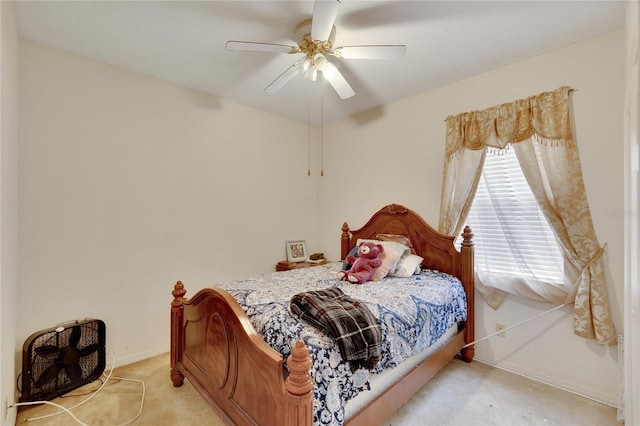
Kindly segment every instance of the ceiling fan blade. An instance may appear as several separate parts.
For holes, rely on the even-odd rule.
[[[339,4],[337,0],[316,0],[314,3],[312,22],[311,37],[315,40],[325,41],[329,38],[337,15]]]
[[[362,45],[360,46],[344,46],[336,48],[333,53],[338,57],[348,59],[380,59],[399,60],[404,58],[406,54],[406,45]]]
[[[333,64],[329,63],[323,71],[323,75],[326,80],[330,83],[341,99],[347,99],[355,95],[355,93],[344,77]]]
[[[293,64],[263,90],[270,93],[274,93],[279,90],[297,75],[299,74],[299,70]]]
[[[261,52],[284,53],[298,53],[298,48],[297,46],[269,43],[239,41],[231,40],[226,42],[225,46],[227,50],[234,51],[254,51]]]

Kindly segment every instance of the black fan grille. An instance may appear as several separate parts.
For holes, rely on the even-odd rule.
[[[99,320],[86,320],[66,327],[59,331],[55,329],[44,330],[33,334],[25,343],[23,353],[22,401],[46,400],[54,398],[78,387],[97,379],[105,369],[105,324]]]

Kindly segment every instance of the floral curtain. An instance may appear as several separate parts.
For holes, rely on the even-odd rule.
[[[510,146],[514,149],[523,172],[540,207],[555,233],[564,254],[566,281],[571,284],[562,288],[546,301],[557,304],[574,302],[574,333],[585,338],[594,338],[602,345],[616,345],[617,339],[611,316],[602,256],[604,248],[597,241],[586,196],[577,148],[573,138],[569,109],[570,87],[562,87],[556,90],[479,111],[473,111],[447,117],[446,151],[439,227],[440,231],[452,235],[459,234],[466,220],[481,174],[487,149],[504,149]],[[489,280],[477,280],[480,293],[491,306],[496,307],[502,303],[507,292],[549,294],[535,289],[500,288],[492,287]],[[531,285],[520,282],[515,285]]]

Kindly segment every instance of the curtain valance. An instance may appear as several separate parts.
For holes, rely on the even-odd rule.
[[[572,143],[573,138],[569,113],[569,93],[574,89],[564,86],[554,91],[541,93],[537,95],[496,106],[480,111],[471,111],[447,117],[446,152],[448,156],[453,155],[461,149],[480,150],[487,146],[499,149],[505,148],[508,144],[520,142],[528,139],[535,135],[544,140],[549,140],[555,143]]]

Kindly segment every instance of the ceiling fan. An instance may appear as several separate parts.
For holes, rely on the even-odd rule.
[[[226,49],[233,51],[251,51],[296,54],[305,54],[267,86],[264,90],[271,93],[277,92],[297,75],[303,75],[311,80],[316,81],[319,72],[330,83],[342,100],[352,97],[355,92],[333,63],[326,59],[327,55],[342,59],[403,59],[406,52],[406,45],[365,45],[333,47],[336,31],[334,24],[337,15],[339,4],[339,0],[316,0],[314,5],[312,18],[304,20],[298,24],[294,32],[294,39],[298,45],[292,45],[231,40],[226,42]]]

